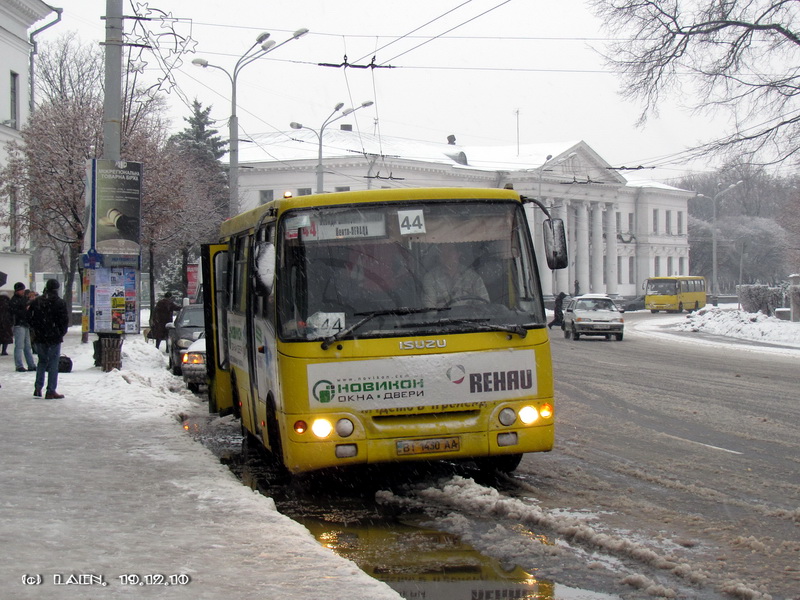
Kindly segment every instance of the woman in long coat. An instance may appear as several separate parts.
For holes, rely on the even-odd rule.
[[[181,307],[173,302],[171,293],[167,292],[162,299],[157,302],[154,308],[150,323],[151,328],[150,337],[155,340],[156,347],[159,348],[161,341],[167,338],[166,324],[172,322],[173,318],[173,312],[179,311]]]
[[[0,355],[8,355],[7,349],[9,345],[14,343],[13,330],[13,317],[10,310],[10,298],[5,294],[0,294],[0,346],[1,350]]]

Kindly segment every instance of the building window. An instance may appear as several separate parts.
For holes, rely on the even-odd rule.
[[[635,233],[635,224],[634,213],[628,213],[628,231],[632,233]]]
[[[260,205],[263,205],[272,202],[274,198],[274,191],[270,189],[271,190],[259,190],[259,199]]]
[[[298,188],[297,193],[298,196],[303,196],[310,195],[313,193],[312,192],[311,188]]]
[[[679,266],[679,270],[678,275],[685,275],[687,274],[686,265],[686,258],[684,257],[679,257],[679,261],[678,262]]]
[[[15,129],[19,129],[19,75],[12,71],[10,74],[10,101],[9,122],[9,126]]]
[[[621,226],[621,213],[619,212],[615,212],[615,228],[616,233],[620,233],[622,231]]]
[[[672,276],[676,273],[673,272],[673,263],[674,265],[673,257],[668,257],[667,260],[667,276]]]
[[[658,277],[659,276],[661,275],[661,264],[660,257],[656,256],[655,258],[654,256],[654,276]]]
[[[623,261],[623,257],[619,256],[617,258],[617,283],[619,284],[623,284],[623,277],[622,273]]]
[[[335,192],[345,192],[350,191],[350,186],[336,186],[334,189]]]
[[[653,209],[652,226],[652,232],[656,235],[659,231],[658,213],[658,209]]]
[[[683,235],[683,212],[678,210],[677,215],[677,234],[679,235]]]
[[[667,210],[665,214],[665,230],[666,234],[671,235],[672,233],[671,223],[672,217],[672,211],[668,210]]]
[[[629,274],[629,284],[636,284],[635,277],[636,276],[635,269],[635,257],[630,256],[628,260]]]

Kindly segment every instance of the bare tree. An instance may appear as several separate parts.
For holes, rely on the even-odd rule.
[[[44,45],[40,54],[38,83],[43,100],[21,132],[22,144],[9,144],[9,159],[2,178],[2,192],[15,199],[16,215],[0,214],[0,219],[14,220],[18,230],[36,242],[37,248],[52,250],[65,277],[64,298],[70,301],[72,297],[72,282],[78,270],[87,227],[85,205],[86,161],[102,155],[103,98],[102,93],[103,53],[80,46],[73,35],[67,35],[52,44]],[[162,103],[157,95],[140,98],[133,96],[125,97],[122,128],[122,159],[146,164],[145,177],[155,181],[164,180],[163,186],[152,185],[143,192],[143,213],[150,209],[160,213],[148,216],[152,220],[167,221],[175,216],[174,203],[179,201],[168,178],[161,175],[161,171],[173,168],[175,162],[168,159],[158,160],[166,142],[167,125],[161,118]]]
[[[595,10],[617,40],[609,45],[608,60],[612,67],[622,72],[624,79],[623,95],[644,103],[639,122],[644,122],[651,113],[656,114],[662,96],[672,93],[694,98],[693,107],[698,110],[728,110],[732,116],[733,130],[728,137],[711,142],[698,150],[704,153],[733,149],[748,156],[748,162],[779,163],[794,156],[800,146],[800,107],[796,104],[800,85],[800,4],[786,0],[591,0]]]

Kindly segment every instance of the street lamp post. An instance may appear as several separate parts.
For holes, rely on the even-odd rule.
[[[346,109],[337,115],[344,105],[344,103],[338,103],[334,108],[331,114],[327,117],[318,130],[303,125],[297,122],[290,123],[290,127],[297,130],[306,129],[314,133],[318,139],[318,160],[316,168],[316,193],[323,193],[323,182],[324,178],[323,161],[323,133],[326,126],[353,113],[357,110],[373,105],[373,101],[366,101],[356,107]]]
[[[740,180],[718,192],[711,198],[701,194],[697,194],[697,197],[702,197],[711,200],[712,206],[712,296],[714,306],[718,301],[719,294],[718,285],[718,272],[717,249],[717,199],[724,194],[739,186],[744,181]]]
[[[206,59],[196,58],[191,61],[193,65],[205,68],[213,68],[221,71],[227,75],[231,83],[231,115],[229,121],[229,216],[234,216],[239,213],[238,198],[238,158],[239,148],[237,106],[237,82],[239,74],[244,67],[274,50],[293,40],[297,39],[309,32],[304,28],[294,32],[291,37],[277,45],[274,40],[269,40],[270,34],[265,31],[258,35],[254,44],[239,58],[231,72],[222,67],[209,63]]]

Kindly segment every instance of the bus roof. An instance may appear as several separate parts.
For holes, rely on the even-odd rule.
[[[399,188],[326,193],[276,199],[268,203],[230,218],[221,225],[220,232],[223,237],[256,226],[266,212],[280,214],[289,209],[318,206],[330,206],[377,202],[399,202],[409,200],[481,200],[488,199],[521,201],[519,193],[513,190],[492,188],[444,188]]]

